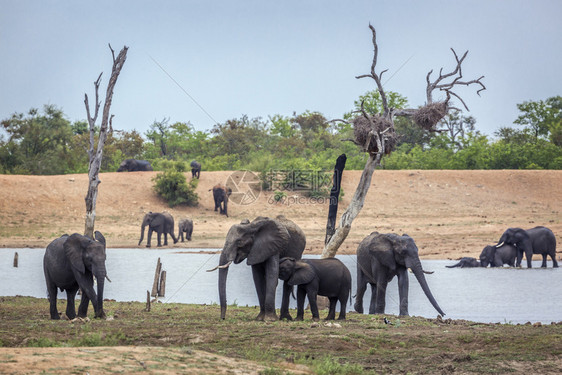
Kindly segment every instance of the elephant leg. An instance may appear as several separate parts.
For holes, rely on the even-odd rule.
[[[55,284],[49,281],[47,281],[48,296],[49,300],[50,308],[50,313],[51,319],[55,320],[59,320],[60,316],[57,309],[57,305],[56,301],[57,299],[57,288]]]
[[[78,287],[74,287],[66,290],[67,297],[67,301],[66,314],[67,318],[71,320],[75,318],[76,316],[75,301],[75,297],[78,290]]]
[[[369,308],[369,314],[375,314],[375,310],[377,294],[377,284],[373,283],[370,283],[371,289],[371,296]]]
[[[319,314],[317,302],[317,291],[310,288],[307,288],[307,295],[313,319],[313,321],[319,321]]]
[[[386,294],[387,282],[386,278],[379,277],[379,280],[377,280],[376,288],[375,309],[374,313],[377,314],[384,314],[386,301],[385,300]]]
[[[90,300],[84,291],[82,291],[81,301],[80,302],[78,310],[78,317],[82,318],[86,318]]]
[[[168,233],[165,232],[163,233],[164,237],[164,246],[167,246],[168,245],[168,241],[167,236],[168,238]]]
[[[306,295],[306,290],[302,287],[299,286],[297,289],[297,313],[296,320],[301,322],[304,318],[304,303]]]
[[[85,275],[77,279],[79,285],[82,291],[81,302],[79,306],[78,313],[78,317],[85,318],[87,315],[88,306],[90,301],[91,301],[95,311],[97,312],[98,310],[96,294],[94,288],[93,276],[91,275]]]
[[[288,320],[292,320],[292,318],[289,312],[290,295],[291,295],[293,290],[293,286],[289,285],[285,280],[283,283],[283,285],[282,302],[280,312],[280,320],[286,319]]]
[[[266,291],[265,278],[264,268],[262,264],[252,265],[252,272],[254,283],[258,297],[258,301],[260,306],[260,312],[256,318],[256,320],[264,320],[265,314],[265,295]]]
[[[179,237],[181,240],[181,242],[184,242],[184,236],[183,231],[180,231],[179,233]]]
[[[329,297],[329,311],[328,315],[325,320],[335,320],[335,312],[337,301],[338,300],[337,297]]]
[[[559,268],[558,263],[556,259],[556,253],[554,250],[553,252],[549,254],[552,260],[553,264],[553,268]]]
[[[276,289],[277,289],[279,278],[279,256],[277,255],[273,256],[266,260],[265,265],[265,283],[266,287],[265,294],[265,319],[269,321],[280,320],[276,313],[275,306]]]
[[[530,253],[528,252],[525,253],[527,261],[527,266],[528,268],[532,268],[532,250]]]
[[[404,268],[399,270],[397,274],[398,278],[399,298],[400,303],[399,311],[400,309],[399,316],[409,316],[408,309],[408,297],[409,285],[408,272],[406,268]]]
[[[547,254],[545,253],[543,254],[542,255],[542,263],[541,267],[544,268],[548,267],[547,266]]]
[[[346,307],[348,296],[349,298],[349,293],[344,293],[343,295],[339,296],[340,308],[340,312],[338,318],[338,320],[345,320],[346,318]]]
[[[174,230],[170,231],[170,235],[172,239],[174,244],[176,244],[177,243],[179,239],[174,235],[173,231]]]
[[[146,247],[151,247],[151,239],[153,231],[153,229],[149,227],[147,235],[147,243]]]
[[[367,285],[367,281],[365,276],[361,270],[359,268],[357,275],[357,283],[356,298],[354,306],[355,311],[359,313],[363,313],[364,312],[363,307],[363,297],[366,290]]]

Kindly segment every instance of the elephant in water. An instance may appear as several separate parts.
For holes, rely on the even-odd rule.
[[[167,237],[168,233],[172,238],[175,245],[178,241],[174,234],[174,220],[172,216],[168,212],[158,213],[148,212],[144,217],[141,228],[141,236],[138,245],[140,246],[144,238],[145,227],[148,226],[147,243],[146,247],[151,247],[151,240],[152,232],[155,231],[157,232],[157,245],[158,247],[162,246],[161,241],[161,235],[164,234],[164,246],[168,245]]]
[[[358,313],[363,313],[363,297],[368,282],[371,286],[372,293],[369,314],[383,314],[385,310],[386,285],[396,276],[398,276],[398,282],[400,305],[400,315],[408,315],[408,268],[412,270],[424,292],[432,305],[441,315],[445,315],[434,298],[428,286],[418,254],[418,249],[413,239],[407,235],[385,234],[373,232],[360,243],[357,250],[357,288],[355,308]]]
[[[104,280],[108,278],[105,265],[106,257],[106,242],[104,236],[96,230],[94,240],[76,233],[70,236],[64,235],[54,240],[47,246],[43,261],[44,272],[50,305],[50,313],[51,319],[60,319],[57,307],[57,289],[66,290],[67,298],[66,316],[71,320],[76,317],[75,298],[78,288],[83,291],[77,317],[86,318],[90,300],[94,308],[96,318],[105,318],[105,313],[103,309]],[[94,275],[97,280],[97,294],[94,288]]]
[[[454,268],[458,267],[463,268],[480,267],[481,266],[480,262],[476,259],[472,257],[464,257],[459,260],[459,262],[453,265],[448,265],[445,267],[450,268]]]
[[[150,162],[149,162],[145,160],[129,159],[125,159],[120,165],[117,171],[118,172],[122,172],[126,171],[130,172],[137,171],[153,171],[153,168],[151,166]]]
[[[188,241],[192,241],[191,240],[193,229],[193,222],[191,219],[187,218],[179,221],[178,226],[179,231],[178,235],[178,239],[181,239],[181,242],[184,242],[184,234],[185,232],[185,237]]]
[[[505,263],[514,268],[517,255],[517,248],[509,244],[505,243],[501,247],[491,246],[486,246],[482,251],[480,255],[480,263],[482,267],[486,267],[489,265],[492,267],[502,267]]]
[[[305,259],[297,260],[293,258],[285,257],[280,260],[279,275],[279,279],[286,281],[291,286],[297,285],[297,315],[296,320],[303,321],[305,297],[308,297],[311,311],[314,321],[319,321],[319,316],[317,302],[317,295],[328,297],[330,303],[329,312],[325,320],[334,320],[336,305],[339,300],[340,304],[340,312],[338,320],[343,320],[346,316],[346,304],[351,291],[351,275],[348,268],[338,259],[334,258],[320,259]]]
[[[227,306],[226,299],[226,284],[229,265],[238,264],[247,258],[247,264],[252,267],[253,278],[260,306],[260,311],[256,320],[278,320],[275,309],[275,297],[279,274],[279,262],[281,258],[286,257],[300,259],[305,248],[306,240],[304,233],[295,223],[280,215],[273,219],[265,217],[258,217],[251,222],[246,221],[232,226],[228,233],[220,256],[219,265],[210,271],[219,270],[218,286],[221,311],[221,319],[225,319]],[[280,319],[292,319],[288,311],[290,294],[293,288],[286,281],[283,286],[283,294],[280,315]]]
[[[517,247],[518,251],[517,258],[517,264],[518,268],[521,264],[523,253],[525,253],[528,268],[532,268],[532,254],[541,254],[543,259],[541,267],[547,267],[547,256],[551,257],[554,268],[558,267],[558,263],[556,259],[556,239],[552,231],[548,228],[542,226],[538,226],[534,228],[526,230],[519,228],[508,228],[501,237],[496,247],[499,248],[506,243]]]

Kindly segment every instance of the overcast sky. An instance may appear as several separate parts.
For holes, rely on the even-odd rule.
[[[464,78],[471,79],[483,75],[487,90],[477,96],[474,89],[458,90],[476,119],[476,128],[489,135],[502,126],[511,126],[518,114],[516,104],[562,94],[562,1],[558,0],[368,1],[341,0],[233,1],[194,0],[174,1],[102,1],[0,0],[0,119],[51,103],[62,109],[70,121],[85,120],[84,92],[93,100],[93,82],[103,70],[103,95],[111,70],[112,59],[108,43],[118,52],[125,45],[129,47],[128,57],[116,86],[111,111],[114,115],[114,129],[136,130],[143,134],[153,122],[168,118],[172,122],[191,122],[197,130],[210,130],[214,124],[245,115],[264,118],[276,114],[288,116],[308,110],[322,112],[328,119],[339,118],[352,109],[354,100],[376,86],[371,79],[354,79],[357,75],[369,73],[372,60],[371,24],[376,28],[379,47],[378,71],[388,69],[383,78],[386,90],[397,92],[408,98],[411,108],[425,103],[425,76],[431,69],[448,71],[456,65],[450,47],[460,54],[469,49],[463,68]]]

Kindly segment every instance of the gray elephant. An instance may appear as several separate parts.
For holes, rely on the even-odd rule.
[[[199,179],[200,177],[201,168],[201,164],[195,160],[190,163],[192,174],[192,178],[196,178]]]
[[[106,258],[106,245],[105,238],[100,232],[95,231],[95,240],[76,233],[70,236],[64,235],[54,240],[47,246],[43,261],[44,272],[50,306],[50,313],[51,319],[61,319],[57,310],[57,287],[66,292],[67,298],[66,316],[70,319],[76,318],[75,297],[79,288],[83,291],[78,311],[78,317],[85,318],[87,314],[88,306],[91,300],[95,313],[95,318],[105,318],[105,313],[103,309],[103,300],[104,282],[107,277],[105,264]],[[94,288],[94,275],[97,280],[97,294]]]
[[[145,160],[129,159],[125,159],[120,165],[117,171],[118,172],[122,172],[126,171],[130,172],[137,171],[153,171],[153,168],[151,166],[150,162],[149,162]]]
[[[192,238],[193,226],[193,222],[191,219],[187,218],[179,221],[178,226],[179,231],[178,235],[178,239],[181,239],[181,242],[184,242],[184,232],[185,234],[185,239],[189,240],[190,242]]]
[[[228,218],[228,199],[232,192],[232,189],[226,187],[220,184],[217,184],[211,189],[213,193],[214,203],[215,203],[215,207],[214,211],[218,211],[216,210],[219,209],[220,214],[224,214]]]
[[[480,255],[480,263],[482,267],[486,267],[489,265],[492,267],[503,267],[504,264],[508,264],[509,266],[514,267],[515,265],[517,254],[517,248],[505,242],[501,247],[491,246],[486,246],[482,251]]]
[[[314,321],[319,321],[319,315],[317,301],[317,295],[328,297],[330,302],[329,313],[325,320],[334,320],[336,305],[339,300],[340,304],[340,312],[338,320],[343,320],[346,316],[346,305],[351,289],[351,275],[349,270],[340,260],[335,258],[319,259],[304,259],[298,260],[288,257],[280,259],[279,272],[279,279],[286,281],[291,286],[297,285],[297,315],[296,320],[302,321],[304,316],[304,307],[305,297],[308,297],[311,311]]]
[[[409,287],[408,276],[408,268],[412,270],[425,294],[433,306],[441,315],[445,315],[432,295],[424,275],[424,271],[418,256],[418,249],[413,239],[407,235],[385,234],[373,232],[360,243],[357,250],[357,288],[355,308],[358,313],[363,313],[363,297],[368,282],[371,286],[372,292],[369,314],[384,314],[385,308],[386,286],[394,277],[398,275],[398,282],[400,305],[400,315],[408,315],[408,291]]]
[[[161,239],[162,234],[164,234],[164,246],[168,245],[167,237],[168,233],[172,238],[175,245],[178,241],[174,234],[174,220],[171,214],[167,213],[168,212],[158,213],[148,212],[144,217],[141,228],[141,236],[138,245],[140,246],[144,238],[145,227],[148,225],[147,243],[146,247],[151,247],[151,239],[153,230],[157,232],[157,245],[158,247],[162,246]]]
[[[448,265],[445,267],[450,268],[454,268],[458,267],[463,268],[480,267],[481,265],[480,260],[479,262],[476,258],[470,257],[462,257],[459,261],[459,262],[453,265]]]
[[[496,246],[498,248],[507,243],[517,247],[518,251],[517,258],[517,267],[521,266],[523,252],[526,256],[528,269],[532,267],[532,254],[541,254],[543,259],[541,267],[547,267],[547,256],[549,255],[553,262],[553,267],[558,267],[558,263],[556,259],[556,239],[553,233],[550,229],[543,226],[538,226],[534,228],[526,230],[519,228],[509,228],[504,232]]]
[[[279,260],[284,257],[290,257],[300,259],[306,243],[305,235],[297,225],[283,216],[279,216],[274,219],[263,217],[258,217],[251,222],[244,222],[232,226],[227,235],[221,254],[218,266],[212,270],[219,269],[218,287],[221,310],[221,319],[225,319],[226,311],[226,286],[228,267],[233,263],[238,264],[247,258],[247,264],[252,267],[253,278],[260,306],[260,311],[256,320],[277,320],[275,309],[275,297],[279,274]],[[280,319],[291,319],[288,309],[292,287],[286,281],[283,285],[283,294],[280,315]]]

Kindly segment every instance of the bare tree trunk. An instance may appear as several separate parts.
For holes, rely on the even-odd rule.
[[[334,170],[333,179],[333,185],[330,192],[329,209],[326,231],[325,244],[328,243],[335,232],[335,226],[336,222],[340,191],[341,191],[341,182],[347,158],[345,154],[341,154],[337,159]]]
[[[109,46],[113,56],[113,66],[111,76],[108,84],[100,129],[98,143],[94,154],[95,132],[95,125],[99,111],[100,104],[99,99],[99,87],[102,74],[99,75],[98,79],[94,82],[96,99],[95,104],[94,117],[91,116],[87,93],[84,101],[86,108],[90,133],[90,141],[88,153],[89,159],[89,170],[88,174],[89,178],[88,192],[85,198],[86,209],[85,232],[85,236],[93,238],[96,212],[95,211],[98,191],[99,179],[99,172],[103,156],[103,150],[109,129],[111,133],[113,114],[110,118],[109,114],[112,101],[113,91],[117,80],[126,58],[128,47],[124,46],[116,59],[113,49]]]

